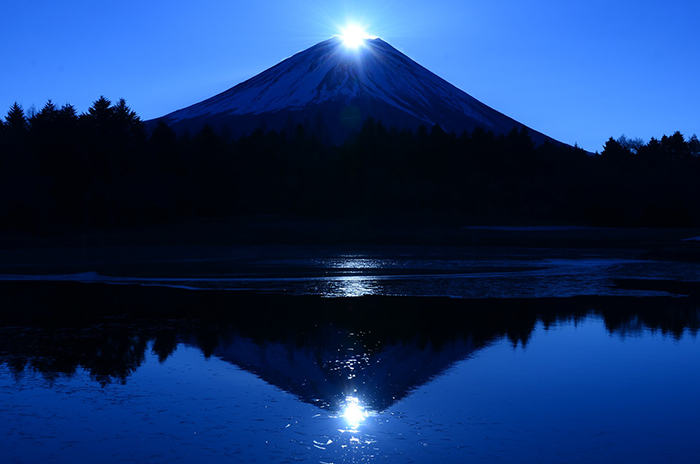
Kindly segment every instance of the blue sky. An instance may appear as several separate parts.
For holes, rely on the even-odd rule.
[[[384,0],[356,1],[328,0],[307,2],[208,0],[199,1],[25,0],[1,4],[0,15],[3,23],[0,50],[0,113],[3,118],[12,102],[39,109],[51,98],[56,104],[71,103],[82,113],[101,95],[113,100],[123,98],[144,119],[154,118],[208,98],[333,35],[347,22],[358,22],[424,66],[491,107],[531,127],[564,142],[598,152],[608,137],[624,134],[646,140],[679,130],[687,136],[700,132],[700,2],[675,0],[636,2],[625,0],[475,0]]]

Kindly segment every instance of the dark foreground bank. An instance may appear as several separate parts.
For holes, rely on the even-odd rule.
[[[623,297],[589,297],[521,299],[469,299],[434,297],[369,296],[351,298],[332,298],[264,293],[208,290],[202,291],[171,287],[68,282],[0,282],[0,326],[73,327],[91,326],[113,318],[124,320],[192,321],[231,324],[251,337],[288,338],[288,333],[302,334],[326,326],[341,326],[353,331],[381,334],[382,338],[450,337],[475,327],[499,326],[504,333],[525,334],[540,320],[548,326],[561,318],[577,318],[593,312],[605,318],[611,330],[625,321],[640,320],[648,326],[668,332],[697,326],[697,318],[675,320],[654,310],[662,300],[668,308],[694,314],[700,307],[700,284],[636,279],[618,281],[621,287],[674,290],[678,296],[637,298]]]

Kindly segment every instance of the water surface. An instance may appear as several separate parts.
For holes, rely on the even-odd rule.
[[[163,286],[205,290],[249,291],[333,297],[353,297],[369,295],[385,295],[472,298],[543,298],[587,295],[606,296],[656,296],[669,294],[658,289],[621,287],[616,283],[621,279],[646,279],[700,282],[700,263],[646,260],[624,250],[508,248],[394,247],[212,247],[195,247],[145,247],[141,249],[113,249],[81,259],[79,250],[75,256],[67,252],[52,258],[39,255],[0,269],[0,281],[43,281],[100,283]]]
[[[700,452],[697,434],[700,400],[696,392],[700,374],[699,305],[689,298],[600,298],[463,300],[458,299],[369,297],[350,299],[262,295],[145,287],[132,294],[113,285],[87,284],[45,284],[34,289],[49,296],[56,291],[79,302],[83,297],[103,308],[123,294],[131,301],[158,301],[174,309],[169,317],[139,309],[137,315],[93,314],[94,319],[6,324],[0,331],[0,413],[3,418],[0,451],[6,462],[673,462],[692,462]],[[177,303],[187,306],[184,318],[175,310]],[[194,307],[202,308],[197,318],[192,317]]]

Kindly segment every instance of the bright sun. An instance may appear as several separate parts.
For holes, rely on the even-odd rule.
[[[362,45],[366,39],[372,38],[367,34],[366,29],[354,24],[352,24],[342,29],[340,37],[346,47],[355,49]]]

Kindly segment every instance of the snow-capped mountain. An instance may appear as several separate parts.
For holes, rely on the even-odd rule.
[[[315,132],[325,132],[333,142],[340,142],[359,127],[366,118],[371,117],[382,122],[385,126],[415,129],[421,125],[430,128],[437,124],[447,131],[463,132],[481,126],[498,134],[508,132],[514,127],[520,129],[523,125],[487,106],[418,64],[381,39],[367,39],[362,46],[355,50],[346,47],[340,38],[331,38],[293,56],[254,77],[204,101],[166,115],[153,122],[163,120],[177,131],[196,131],[206,123],[233,136],[240,136],[259,128],[266,130],[292,128],[300,122]],[[532,138],[537,142],[542,142],[548,137],[529,129]]]

